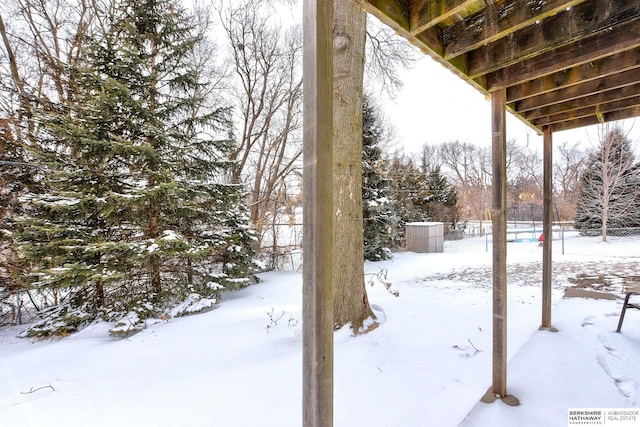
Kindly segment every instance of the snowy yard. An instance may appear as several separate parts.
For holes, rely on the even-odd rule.
[[[398,253],[392,261],[365,264],[368,274],[386,270],[397,298],[378,283],[367,289],[381,326],[365,336],[352,337],[347,329],[335,333],[335,427],[508,426],[568,426],[568,408],[640,408],[640,310],[629,310],[621,334],[615,333],[625,288],[640,286],[640,271],[638,250],[616,252],[616,243],[598,245],[590,255],[558,255],[554,247],[554,275],[553,324],[560,332],[538,331],[541,315],[541,249],[536,242],[508,243],[509,285],[508,391],[520,399],[521,405],[513,408],[499,401],[489,405],[478,401],[491,384],[491,252],[486,252],[484,237],[446,243],[444,254]],[[301,274],[297,272],[274,272],[261,275],[262,283],[227,295],[217,309],[204,314],[169,320],[124,340],[114,340],[106,333],[112,324],[95,323],[74,336],[55,341],[32,342],[15,338],[21,328],[0,329],[0,426],[300,426],[302,417]],[[567,287],[616,295],[617,299],[563,298]]]

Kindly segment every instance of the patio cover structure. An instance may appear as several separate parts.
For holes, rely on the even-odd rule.
[[[640,0],[353,0],[439,63],[491,99],[492,140],[493,302],[493,364],[492,385],[483,401],[501,400],[516,405],[518,400],[507,394],[506,344],[507,340],[506,207],[506,111],[510,112],[543,136],[543,160],[544,236],[551,236],[552,210],[552,132],[640,116]],[[331,228],[333,205],[331,197],[332,175],[331,155],[332,139],[332,38],[333,0],[305,0],[304,11],[304,127],[305,215],[303,324],[304,352],[303,414],[305,426],[332,426],[332,366],[333,362],[331,300]],[[542,303],[541,329],[554,330],[551,321],[552,239],[546,237],[543,244]],[[424,103],[439,101],[425,98]]]

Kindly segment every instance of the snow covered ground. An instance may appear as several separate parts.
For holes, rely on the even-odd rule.
[[[398,253],[392,261],[365,264],[369,279],[384,269],[400,296],[396,298],[379,283],[368,287],[369,298],[382,325],[367,335],[353,337],[347,329],[335,332],[335,427],[457,426],[567,426],[569,408],[640,408],[640,310],[629,310],[621,334],[615,333],[622,299],[564,298],[565,289],[583,289],[623,296],[627,287],[640,286],[640,247],[618,251],[616,243],[596,245],[590,255],[554,255],[553,324],[560,332],[538,331],[541,314],[541,249],[536,242],[509,243],[508,392],[519,398],[521,405],[513,408],[500,401],[488,404],[478,402],[491,385],[491,251],[487,252],[484,238],[447,242],[443,254]],[[34,342],[15,338],[21,328],[0,328],[0,426],[300,426],[302,417],[301,280],[300,272],[274,272],[261,275],[263,282],[227,295],[217,309],[204,314],[168,320],[127,339],[113,340],[106,332],[112,325],[99,322],[70,337],[54,341]],[[640,421],[606,425],[640,425]]]

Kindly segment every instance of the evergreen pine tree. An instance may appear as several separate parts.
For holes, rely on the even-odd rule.
[[[0,119],[0,303],[24,286],[17,279],[19,272],[27,268],[22,258],[14,246],[14,237],[20,226],[14,221],[23,212],[23,207],[19,200],[20,196],[38,188],[37,171],[33,164],[29,163],[30,159],[27,152],[19,142],[20,138],[16,136],[15,130],[18,125],[18,120],[12,117]],[[2,307],[0,307],[0,316],[2,313]]]
[[[391,180],[388,175],[386,163],[382,157],[382,151],[379,144],[381,134],[375,109],[366,95],[363,102],[363,143],[362,186],[364,233],[364,256],[366,260],[374,261],[390,259],[392,255],[389,247],[394,239],[397,220],[390,195]]]
[[[442,174],[439,166],[432,169],[427,173],[426,178],[427,186],[432,196],[426,206],[427,214],[431,221],[443,222],[450,233],[455,231],[457,227],[459,219],[457,204],[457,198],[455,189]]]
[[[212,304],[221,289],[247,285],[253,238],[243,204],[243,187],[227,183],[231,163],[226,159],[233,146],[227,109],[209,105],[205,96],[210,84],[195,58],[198,46],[205,41],[203,28],[174,0],[117,1],[100,30],[86,40],[86,67],[69,69],[70,78],[77,86],[77,98],[72,106],[59,106],[44,113],[42,120],[46,132],[39,145],[49,168],[45,182],[48,191],[23,197],[33,211],[23,220],[26,228],[22,236],[26,255],[39,266],[31,277],[33,284],[70,294],[69,305],[60,308],[58,315],[72,332],[82,323],[99,316],[114,320],[125,315],[128,320],[112,331],[122,334],[140,328],[145,317],[156,317],[176,303],[184,300],[195,302],[207,297]],[[32,328],[32,334],[49,334],[46,325]]]
[[[598,149],[589,156],[584,172],[580,175],[578,198],[576,202],[576,208],[575,227],[580,230],[598,230],[606,241],[607,229],[617,228],[640,227],[640,218],[638,214],[640,210],[640,164],[635,162],[630,140],[624,134],[621,128],[615,127],[604,135],[600,142]]]
[[[392,179],[391,188],[391,194],[395,203],[394,208],[399,218],[396,229],[396,243],[401,245],[404,238],[404,230],[406,223],[413,222],[421,222],[430,220],[428,213],[428,204],[434,198],[427,185],[426,176],[415,165],[413,161],[402,156],[395,155],[390,164],[390,175]]]

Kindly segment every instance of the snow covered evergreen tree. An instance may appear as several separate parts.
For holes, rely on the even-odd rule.
[[[23,199],[32,210],[22,219],[26,230],[21,236],[25,253],[37,267],[29,278],[34,286],[52,288],[66,295],[67,304],[58,308],[57,319],[62,320],[68,333],[86,321],[100,317],[112,320],[126,318],[113,332],[126,334],[143,326],[145,318],[157,317],[182,300],[192,305],[187,311],[213,304],[221,288],[234,288],[248,283],[253,237],[245,210],[243,188],[228,181],[231,164],[227,159],[233,145],[227,108],[211,104],[208,99],[215,76],[208,75],[197,50],[205,41],[206,28],[174,0],[116,0],[84,44],[85,67],[68,67],[77,98],[71,106],[56,105],[41,113],[45,132],[39,144],[41,158],[48,166],[45,192],[28,194]],[[31,334],[49,334],[48,324],[32,327]]]
[[[21,214],[23,207],[19,200],[20,196],[25,193],[37,189],[38,185],[36,177],[37,171],[29,161],[28,153],[18,141],[15,131],[19,122],[15,117],[0,118],[0,326],[8,313],[16,309],[15,305],[7,300],[15,293],[23,289],[23,285],[17,278],[20,271],[26,268],[24,260],[14,246],[14,237],[20,226],[14,220]]]
[[[608,229],[619,228],[640,227],[640,164],[636,163],[631,146],[631,141],[626,137],[621,128],[616,126],[604,134],[596,151],[590,155],[580,179],[578,196],[576,207],[575,227],[580,230],[600,230],[604,242],[606,241]]]
[[[362,188],[364,231],[364,256],[366,260],[375,261],[390,259],[392,255],[389,247],[395,236],[395,230],[398,219],[393,208],[390,192],[391,179],[388,174],[386,163],[382,157],[382,151],[379,144],[382,131],[379,126],[375,108],[366,95],[363,101],[363,141]]]

